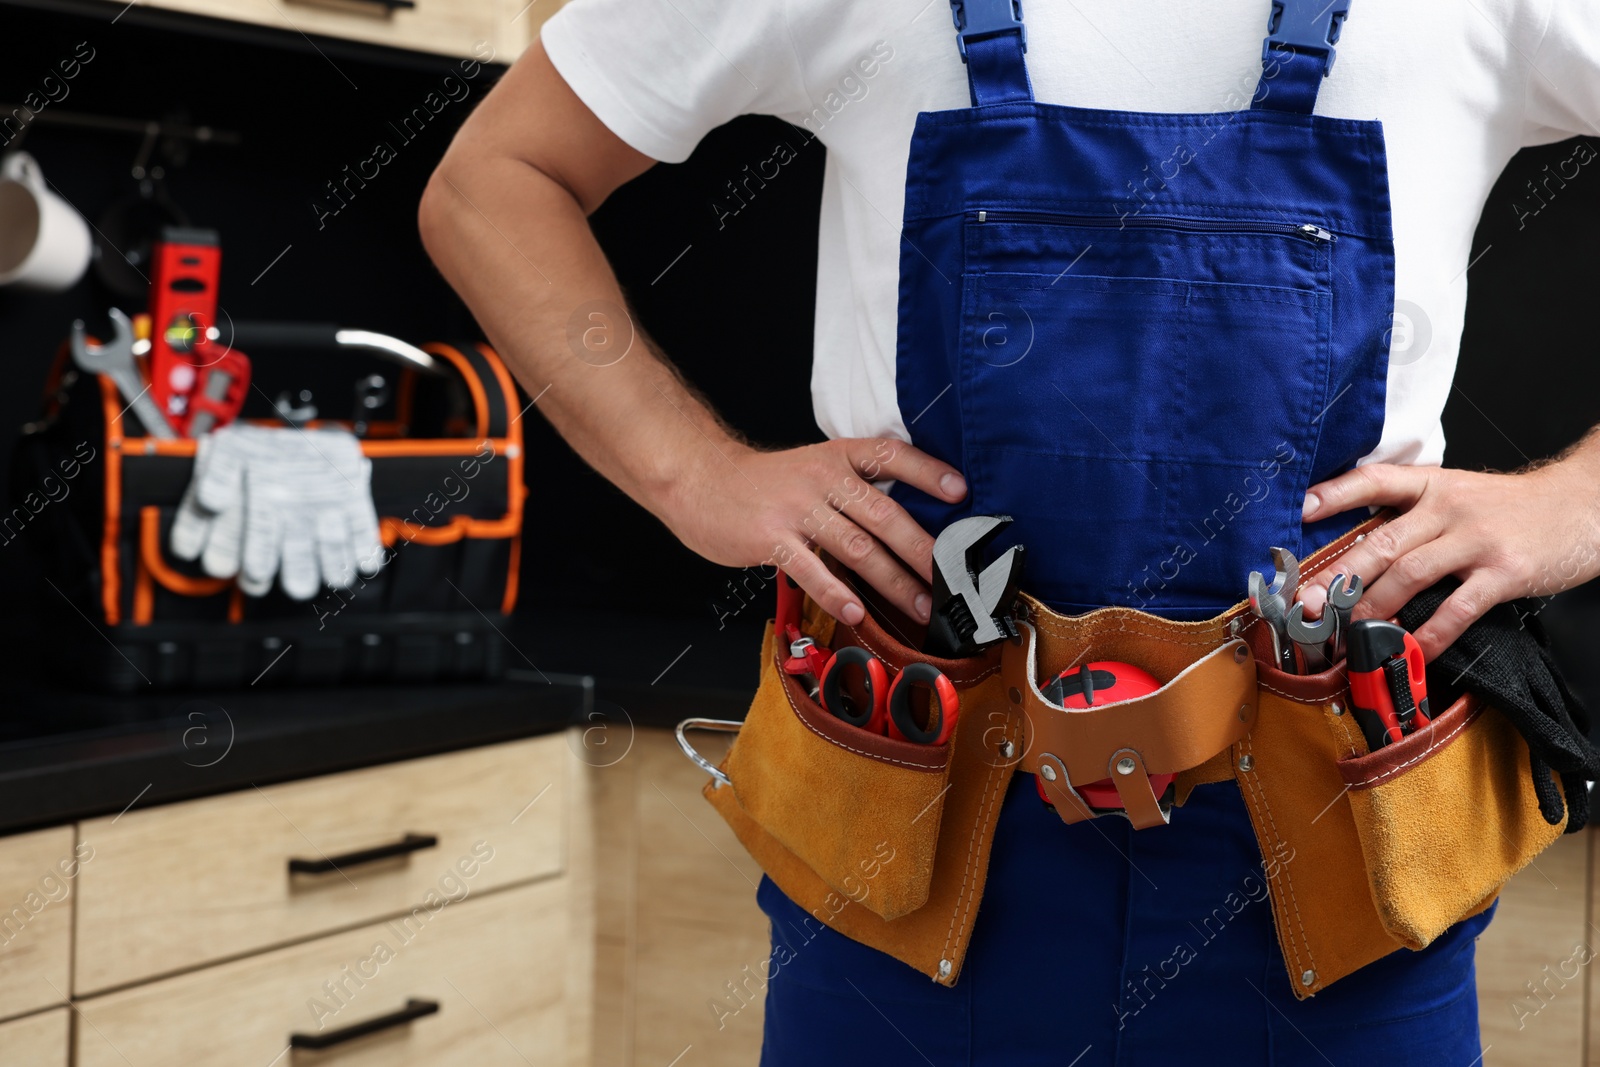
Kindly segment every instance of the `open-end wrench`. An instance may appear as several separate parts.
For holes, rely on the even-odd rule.
[[[1284,548],[1272,547],[1271,552],[1275,569],[1274,580],[1270,588],[1261,572],[1250,572],[1248,588],[1251,609],[1268,624],[1271,635],[1275,663],[1286,672],[1297,673],[1293,646],[1287,632],[1286,624],[1289,605],[1293,603],[1300,579],[1299,563],[1293,554]]]
[[[1329,584],[1325,611],[1330,612],[1335,616],[1336,624],[1329,655],[1336,662],[1343,653],[1344,637],[1350,630],[1352,609],[1364,593],[1363,580],[1358,574],[1347,579],[1345,575],[1340,574],[1335,576]]]
[[[1013,546],[979,572],[982,550],[1013,520],[1008,516],[979,515],[962,519],[946,527],[936,539],[933,551],[933,609],[923,651],[934,656],[954,658],[972,655],[984,647],[1017,635],[1015,624],[1009,613],[1021,572],[1024,550],[1022,545]]]
[[[80,320],[73,322],[70,345],[74,362],[79,369],[88,373],[105,374],[112,379],[126,403],[134,412],[150,436],[163,439],[174,439],[177,435],[150,394],[148,385],[143,381],[133,354],[133,331],[128,317],[118,309],[112,308],[109,312],[114,332],[113,338],[104,345],[89,345],[85,324]]]
[[[1286,629],[1289,637],[1300,650],[1306,674],[1315,674],[1326,670],[1333,664],[1329,657],[1330,641],[1337,636],[1337,616],[1332,610],[1325,610],[1320,620],[1313,623],[1304,619],[1304,604],[1297,602],[1290,606],[1286,619]]]

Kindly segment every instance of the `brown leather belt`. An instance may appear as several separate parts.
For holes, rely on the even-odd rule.
[[[1348,714],[1348,688],[1340,665],[1307,677],[1275,670],[1269,629],[1242,603],[1213,619],[1179,623],[1121,607],[1064,617],[1025,595],[1018,600],[1019,637],[958,661],[922,656],[922,627],[861,591],[873,613],[854,628],[838,623],[808,600],[801,628],[825,646],[860,645],[896,671],[922,660],[942,670],[961,693],[960,720],[949,744],[910,754],[889,738],[860,738],[836,723],[783,673],[770,626],[764,643],[762,680],[740,737],[704,792],[777,886],[818,921],[949,986],[961,972],[984,889],[1002,801],[1017,768],[1034,773],[1062,820],[1071,823],[1108,813],[1085,805],[1078,786],[1110,778],[1131,824],[1142,829],[1165,823],[1167,798],[1154,795],[1151,775],[1176,774],[1171,802],[1180,805],[1200,783],[1236,780],[1260,848],[1286,975],[1301,999],[1399,947],[1421,948],[1457,921],[1490,906],[1501,884],[1562,832],[1544,821],[1526,775],[1527,748],[1505,718],[1464,696],[1393,752],[1368,753]],[[1035,679],[1092,659],[1138,663],[1164,684],[1156,694],[1100,707],[1070,710],[1045,701]],[[1301,564],[1306,575],[1326,568],[1387,516],[1378,516],[1313,554]],[[1413,815],[1441,797],[1471,800],[1472,819],[1418,824]]]
[[[1154,791],[1149,776],[1183,771],[1199,766],[1249,733],[1257,713],[1256,663],[1244,639],[1230,640],[1184,669],[1166,685],[1147,696],[1100,707],[1068,710],[1045,700],[1036,683],[1037,636],[1032,624],[1020,623],[1021,636],[1002,651],[1001,671],[1009,700],[1023,709],[1025,750],[1018,768],[1036,774],[1064,822],[1073,823],[1097,816],[1073,787],[1109,778],[1115,786],[1127,817],[1140,829],[1167,823],[1171,810]]]
[[[808,603],[807,631],[833,647],[859,643],[896,670],[924,658],[964,687],[998,670],[1004,680],[1008,699],[1023,714],[1023,751],[1011,755],[1018,768],[1036,775],[1064,822],[1073,823],[1108,813],[1090,808],[1075,787],[1109,778],[1116,788],[1126,816],[1139,829],[1167,823],[1171,806],[1151,787],[1151,775],[1190,772],[1176,784],[1179,803],[1195,783],[1233,778],[1227,752],[1249,733],[1257,715],[1257,658],[1270,663],[1270,632],[1244,601],[1213,619],[1184,623],[1161,620],[1131,608],[1111,607],[1076,616],[1061,616],[1030,595],[1021,594],[1019,636],[964,661],[924,657],[910,651],[921,638],[921,626],[878,602],[862,624],[852,627],[836,622]],[[1167,682],[1155,694],[1098,708],[1065,709],[1046,700],[1038,687],[1039,665],[1079,663],[1092,649],[1096,658],[1132,661]],[[1391,516],[1382,512],[1302,560],[1302,574],[1317,573]],[[848,582],[855,577],[836,560],[823,556],[832,570]],[[1321,676],[1306,676],[1308,692],[1323,689]]]

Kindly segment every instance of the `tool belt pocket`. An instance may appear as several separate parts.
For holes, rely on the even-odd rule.
[[[1431,723],[1396,743],[1339,762],[1379,921],[1391,936],[1410,949],[1421,949],[1462,918],[1486,907],[1507,880],[1564,832],[1562,825],[1551,825],[1542,817],[1533,791],[1527,744],[1505,717],[1470,693],[1458,699]]]
[[[919,744],[869,732],[829,714],[794,676],[784,672],[770,624],[763,649],[760,685],[737,740],[721,767],[742,810],[841,896],[889,921],[916,910],[928,901],[954,743]]]
[[[1234,773],[1260,843],[1279,941],[1293,991],[1303,999],[1400,948],[1422,949],[1454,925],[1490,907],[1504,883],[1563,832],[1543,819],[1533,789],[1528,746],[1507,718],[1469,693],[1448,705],[1430,724],[1372,751],[1353,711],[1344,660],[1318,675],[1292,675],[1268,665],[1260,633],[1250,633],[1261,659],[1259,720],[1234,752]]]

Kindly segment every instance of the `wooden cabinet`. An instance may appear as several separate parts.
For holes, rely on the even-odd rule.
[[[402,926],[415,922],[413,910],[462,893],[477,893],[557,873],[562,865],[567,747],[556,735],[233,793],[87,821],[80,826],[80,843],[94,850],[78,877],[75,992],[79,997],[392,916]],[[408,844],[415,850],[363,862],[363,855]],[[330,869],[294,872],[291,865]]]
[[[251,23],[302,34],[333,36],[387,46],[511,63],[535,37],[539,26],[564,0],[436,0],[414,0],[414,6],[390,8],[378,0],[152,0],[147,0],[148,5],[188,13]]]
[[[28,892],[59,898],[30,913],[0,955],[0,1067],[314,1063],[590,1067],[736,1067],[757,1061],[763,1028],[759,975],[768,954],[767,922],[753,900],[760,871],[700,795],[703,775],[683,758],[668,730],[636,730],[624,759],[585,766],[581,737],[554,735],[139,811],[0,840],[0,898],[28,906]],[[1504,889],[1498,915],[1477,946],[1479,1003],[1487,1067],[1600,1067],[1600,999],[1588,972],[1600,938],[1592,924],[1600,867],[1593,832],[1564,837]],[[289,857],[312,860],[395,842],[408,833],[438,836],[433,847],[321,874],[289,875]],[[374,1020],[391,1024],[322,1051],[290,1049],[291,1034],[325,1035]],[[74,936],[78,971],[72,1010],[65,1006]],[[44,877],[71,869],[66,892]]]
[[[1588,960],[1597,941],[1589,923],[1592,831],[1564,836],[1507,884],[1500,897],[1497,914],[1477,944],[1479,1010],[1485,1067],[1577,1067],[1584,1062],[1586,1033],[1585,1017],[1589,1010]]]
[[[682,755],[670,730],[637,730],[627,757],[609,766],[588,768],[574,796],[579,817],[573,831],[586,851],[573,854],[574,892],[593,909],[594,951],[587,995],[592,1011],[591,1056],[584,1067],[658,1067],[677,1062],[683,1067],[746,1067],[759,1061],[763,1019],[759,987],[745,984],[763,972],[769,953],[768,922],[754,900],[761,871],[699,791],[706,777]],[[720,758],[715,735],[696,736],[710,759]],[[729,991],[742,987],[744,1000]]]
[[[0,1067],[67,1067],[70,1050],[70,1008],[62,1007],[0,1024]]]
[[[71,826],[0,838],[0,900],[17,906],[0,918],[0,1029],[0,1067],[338,1063],[392,1067],[578,1067],[590,1062],[590,985],[592,911],[565,874],[579,742],[560,733],[124,813]]]
[[[565,1063],[565,887],[558,879],[448,903],[410,933],[392,920],[81,1002],[76,1067],[204,1067],[334,1060],[344,1067],[514,1067],[564,1067]],[[291,1034],[337,1036],[355,1025],[388,1017],[392,1024],[321,1051],[290,1049]],[[409,1003],[421,1011],[437,1004],[437,1010],[403,1022],[398,1013]]]
[[[76,854],[74,828],[67,826],[0,838],[0,1019],[67,1002],[71,956],[72,898],[81,865]],[[4,1045],[0,1043],[0,1062],[4,1062]]]

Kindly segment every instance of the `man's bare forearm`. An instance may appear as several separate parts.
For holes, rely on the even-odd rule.
[[[537,402],[538,409],[587,462],[639,503],[661,516],[686,472],[703,465],[732,463],[739,449],[707,406],[647,341],[628,316],[618,282],[593,236],[578,192],[498,144],[492,132],[480,135],[470,121],[431,180],[418,215],[424,242],[438,268],[471,309],[490,340]]]
[[[909,616],[928,619],[933,540],[901,506],[869,483],[884,477],[954,504],[967,492],[959,471],[903,442],[886,438],[840,439],[776,451],[756,450],[735,437],[628,320],[619,286],[588,226],[587,217],[615,189],[653,164],[616,136],[574,94],[535,42],[466,122],[429,184],[418,217],[427,250],[559,433],[599,472],[656,515],[690,550],[725,566],[779,565],[828,612],[852,625],[863,618],[862,594],[826,567],[811,548],[823,547]]]

